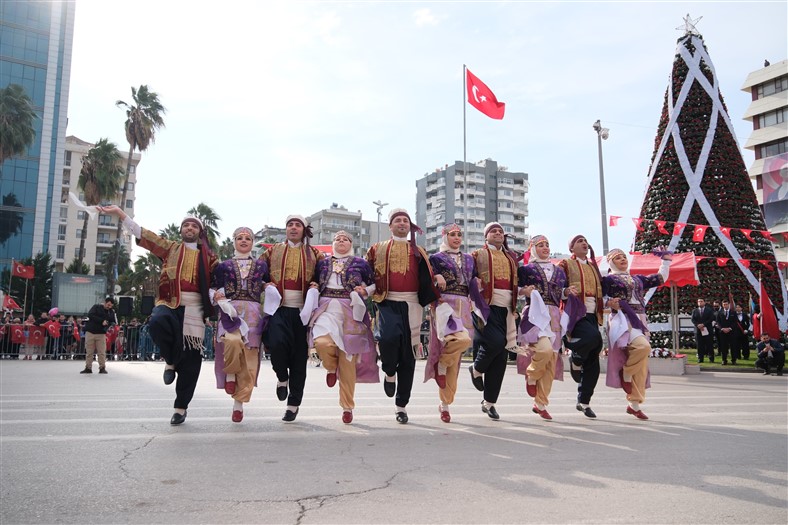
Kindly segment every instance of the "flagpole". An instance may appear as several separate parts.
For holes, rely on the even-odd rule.
[[[23,307],[23,320],[26,319],[26,313],[27,295],[28,281],[26,278],[25,283],[25,295]],[[32,309],[32,304],[31,307]]]
[[[13,276],[14,260],[12,257],[12,262],[9,275],[9,280],[8,291],[7,291],[10,297],[11,292],[12,280]]]
[[[464,197],[464,222],[463,226],[464,234],[464,240],[466,251],[470,251],[469,236],[470,238],[470,231],[468,223],[468,184],[467,161],[466,123],[466,93],[467,89],[466,84],[467,72],[467,68],[466,64],[463,64],[463,73],[462,77],[463,81],[463,92],[462,96],[463,104],[463,165]]]

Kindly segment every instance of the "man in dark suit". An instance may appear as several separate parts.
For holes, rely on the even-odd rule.
[[[735,312],[734,335],[731,344],[731,356],[734,361],[740,358],[745,359],[749,359],[749,335],[750,323],[749,316],[745,313],[740,305],[735,305]]]
[[[717,313],[716,317],[717,327],[719,329],[718,348],[723,360],[722,364],[727,366],[729,351],[736,336],[734,329],[736,318],[734,311],[732,311],[728,300],[722,300],[722,307]],[[737,358],[732,352],[731,357],[732,364],[736,364]]]
[[[698,356],[698,363],[704,362],[704,357],[708,355],[710,363],[714,361],[713,332],[714,313],[711,307],[707,306],[704,299],[697,299],[698,308],[694,309],[691,316],[691,320],[695,328]]]

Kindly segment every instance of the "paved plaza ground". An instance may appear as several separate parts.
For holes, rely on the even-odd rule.
[[[108,362],[108,375],[80,375],[81,361],[0,361],[0,523],[472,523],[788,523],[788,378],[750,373],[705,372],[688,376],[654,376],[643,409],[652,420],[640,421],[626,414],[624,392],[605,387],[603,375],[592,404],[599,418],[591,421],[575,410],[575,386],[570,377],[555,383],[549,409],[555,420],[547,423],[534,414],[521,377],[509,366],[498,406],[501,421],[490,420],[480,409],[480,397],[463,369],[450,425],[439,421],[436,384],[417,381],[409,408],[410,424],[400,425],[394,419],[393,401],[385,396],[381,384],[357,385],[354,424],[342,425],[337,390],[326,387],[322,369],[309,367],[305,399],[296,423],[283,424],[284,404],[276,400],[270,362],[263,361],[260,383],[240,425],[230,422],[231,400],[213,383],[213,362],[206,362],[185,425],[169,426],[174,389],[161,383],[162,362]],[[424,361],[417,364],[417,378],[423,378]]]

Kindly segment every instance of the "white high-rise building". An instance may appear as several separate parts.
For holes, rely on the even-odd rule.
[[[528,233],[528,173],[512,172],[492,159],[487,159],[476,163],[468,163],[465,171],[462,160],[440,168],[416,181],[417,190],[415,222],[424,229],[425,235],[418,236],[418,242],[429,252],[437,252],[441,241],[441,228],[448,223],[456,223],[463,227],[465,240],[463,251],[472,251],[484,245],[484,225],[494,221],[500,223],[510,237],[508,243],[511,248],[523,252],[531,239]]]

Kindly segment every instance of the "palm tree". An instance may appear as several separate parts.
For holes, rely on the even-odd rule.
[[[90,272],[90,267],[84,263],[80,266],[77,265],[78,261],[77,259],[73,259],[71,263],[64,269],[64,273],[88,275]]]
[[[155,142],[156,131],[164,126],[163,115],[167,112],[159,100],[157,93],[150,91],[147,85],[141,85],[139,89],[131,88],[133,104],[129,104],[121,100],[116,101],[116,107],[126,107],[125,133],[129,146],[129,151],[126,170],[126,176],[123,182],[121,203],[120,208],[125,210],[129,174],[131,169],[132,158],[135,150],[142,152],[147,150],[150,145]],[[122,225],[120,220],[117,229],[116,238],[121,239]],[[109,289],[114,289],[114,275],[108,283]]]
[[[103,267],[103,273],[109,279],[111,275],[113,279],[116,279],[114,271],[117,267],[119,275],[120,274],[130,269],[131,265],[130,256],[125,246],[118,241],[116,241],[111,248],[102,254],[101,260]],[[118,261],[116,266],[113,261]]]
[[[15,84],[9,84],[6,88],[0,89],[0,165],[8,158],[23,153],[33,142],[35,138],[35,131],[33,125],[34,119],[38,118],[31,100],[22,86]]]
[[[234,253],[234,242],[230,237],[226,237],[216,253],[220,260],[224,261],[233,257]]]
[[[201,202],[197,206],[190,209],[187,213],[200,219],[205,229],[210,247],[215,253],[218,249],[218,243],[217,239],[219,235],[217,225],[221,218],[211,207]]]
[[[100,140],[82,159],[82,166],[77,186],[84,192],[86,204],[93,206],[101,203],[116,196],[120,181],[124,173],[122,168],[118,164],[121,159],[121,155],[115,144],[105,138]],[[76,267],[81,268],[84,256],[84,246],[86,237],[89,215],[85,213],[78,257]]]
[[[143,256],[139,257],[134,263],[134,267],[130,284],[142,290],[144,295],[145,291],[155,293],[156,287],[156,281],[161,272],[162,262],[158,257],[147,251]]]
[[[159,231],[159,235],[164,238],[169,240],[178,242],[181,240],[180,227],[174,223],[170,223],[163,229]]]

